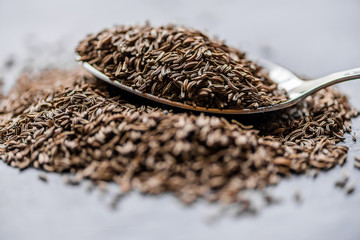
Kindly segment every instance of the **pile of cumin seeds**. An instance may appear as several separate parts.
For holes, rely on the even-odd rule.
[[[21,76],[15,87],[8,95],[1,98],[0,109],[0,157],[7,164],[22,169],[29,167],[39,168],[52,172],[74,172],[77,179],[88,178],[98,181],[116,181],[124,193],[134,189],[151,194],[159,194],[163,192],[172,192],[187,204],[199,198],[227,203],[242,201],[241,191],[245,189],[262,189],[268,185],[277,183],[282,175],[305,172],[312,168],[319,169],[328,169],[338,164],[342,164],[346,158],[347,148],[335,144],[342,139],[344,132],[350,131],[350,121],[358,112],[349,106],[346,97],[332,88],[320,91],[295,108],[254,119],[253,126],[245,125],[241,119],[226,119],[215,116],[191,113],[177,113],[157,107],[131,103],[132,99],[122,97],[119,92],[81,70],[49,70],[35,76],[25,75]]]
[[[138,90],[160,97],[194,106],[199,106],[208,108],[231,109],[254,109],[279,103],[288,100],[285,91],[277,89],[277,84],[271,80],[265,70],[252,61],[246,58],[246,54],[236,49],[228,46],[223,42],[208,36],[204,33],[197,30],[175,25],[168,25],[157,27],[149,25],[127,26],[121,25],[90,35],[77,46],[76,51],[79,55],[81,60],[87,62],[105,74],[111,79]]]

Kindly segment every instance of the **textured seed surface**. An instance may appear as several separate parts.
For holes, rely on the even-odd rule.
[[[336,145],[342,139],[345,132],[350,132],[351,118],[357,115],[357,111],[351,108],[345,96],[331,88],[323,90],[308,98],[296,107],[259,118],[224,118],[184,112],[177,113],[172,110],[148,105],[130,96],[122,96],[118,90],[101,82],[79,69],[74,70],[49,70],[35,76],[22,75],[9,95],[1,97],[0,108],[0,157],[7,164],[22,169],[32,167],[51,172],[68,172],[75,173],[74,177],[65,178],[68,184],[79,184],[83,178],[90,178],[102,186],[107,181],[114,181],[120,185],[123,194],[133,189],[152,194],[172,192],[185,203],[190,203],[201,197],[210,201],[235,202],[246,202],[240,193],[245,189],[262,189],[268,185],[277,183],[281,176],[306,172],[311,168],[318,169],[328,169],[345,161],[348,147]],[[102,44],[112,40],[104,39]],[[181,38],[180,34],[172,38]]]
[[[87,62],[105,74],[111,79],[138,90],[160,97],[194,106],[198,106],[210,108],[230,108],[234,109],[255,108],[277,104],[287,100],[287,96],[284,91],[277,89],[277,84],[271,80],[265,70],[253,62],[247,59],[245,54],[239,50],[228,46],[222,41],[212,38],[197,30],[175,25],[169,25],[158,27],[148,25],[138,26],[118,26],[90,35],[77,46],[76,50],[82,60]]]

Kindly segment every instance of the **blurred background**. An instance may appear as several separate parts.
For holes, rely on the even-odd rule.
[[[253,55],[273,61],[290,69],[299,74],[310,77],[317,77],[337,71],[360,67],[360,0],[304,0],[300,1],[280,0],[204,0],[192,1],[156,0],[140,1],[136,0],[120,1],[68,0],[56,1],[36,0],[28,1],[14,0],[10,1],[0,0],[0,77],[4,82],[4,91],[9,90],[15,83],[16,77],[24,70],[33,70],[54,67],[67,68],[77,66],[73,59],[75,45],[88,34],[116,24],[143,24],[147,20],[156,25],[176,23],[204,30]],[[292,177],[283,181],[277,186],[268,190],[281,199],[281,204],[263,209],[258,215],[239,218],[227,216],[211,224],[206,219],[221,212],[221,207],[200,202],[191,207],[184,207],[173,196],[145,197],[135,193],[123,200],[116,211],[109,210],[107,203],[112,200],[108,195],[117,191],[116,185],[110,185],[106,197],[99,193],[87,194],[85,183],[78,187],[64,186],[61,176],[49,174],[49,183],[45,185],[37,179],[38,172],[34,170],[20,172],[0,162],[0,239],[80,239],[117,238],[130,239],[220,239],[358,239],[360,232],[358,225],[360,218],[360,188],[350,197],[334,188],[334,181],[341,177],[341,167],[322,174],[315,180],[307,176]],[[352,162],[355,155],[360,155],[360,148],[348,134],[344,144],[350,147],[348,162],[343,166],[351,173],[351,180],[360,183],[360,172],[353,168]],[[339,88],[348,96],[353,105],[360,106],[360,80],[340,84]],[[305,199],[301,205],[291,199],[296,188],[303,193]],[[353,128],[360,136],[360,122],[358,118],[353,121]]]

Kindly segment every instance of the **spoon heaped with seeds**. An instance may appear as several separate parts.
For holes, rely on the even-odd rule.
[[[97,34],[89,35],[76,47],[76,59],[90,72],[100,79],[126,91],[153,101],[182,109],[219,114],[249,114],[273,111],[289,107],[301,101],[306,97],[328,86],[341,82],[360,78],[360,68],[332,74],[322,78],[304,81],[300,79],[288,70],[273,63],[259,59],[255,61],[249,60],[244,53],[237,49],[228,46],[222,41],[212,38],[197,30],[175,25],[168,25],[160,27],[155,27],[148,25],[140,25],[138,26],[116,26],[110,29],[106,29]]]

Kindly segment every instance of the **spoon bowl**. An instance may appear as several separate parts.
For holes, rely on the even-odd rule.
[[[187,110],[217,114],[223,114],[240,115],[262,113],[284,109],[292,106],[303,100],[308,96],[313,94],[318,91],[331,85],[342,82],[351,80],[360,79],[360,68],[357,68],[345,71],[335,73],[313,80],[303,80],[299,78],[289,70],[274,63],[261,59],[257,59],[254,61],[267,70],[271,79],[278,84],[278,88],[286,90],[289,97],[287,101],[275,105],[256,108],[258,109],[227,109],[207,108],[196,106],[196,107],[182,103],[169,100],[165,98],[158,97],[151,94],[142,92],[120,83],[120,82],[112,80],[106,75],[87,62],[81,61],[79,56],[75,56],[76,60],[89,72],[98,78],[125,91],[155,102],[178,108]]]

